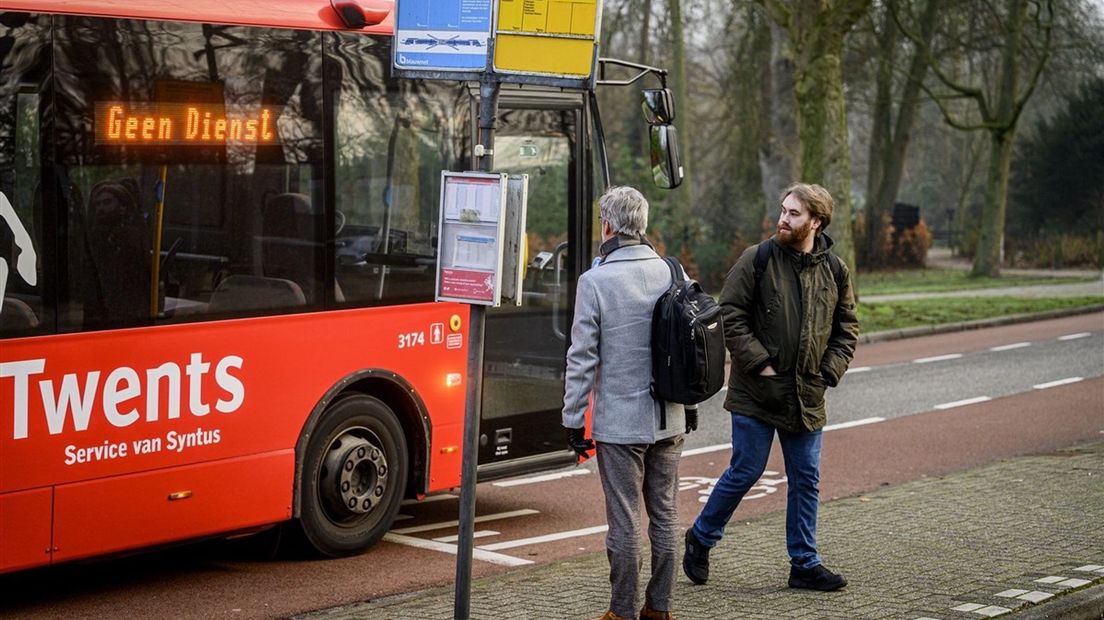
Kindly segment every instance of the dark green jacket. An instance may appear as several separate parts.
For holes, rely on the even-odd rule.
[[[778,244],[773,238],[762,243],[771,243],[771,253],[756,294],[754,263],[757,246],[748,247],[727,275],[720,297],[724,320],[725,339],[732,361],[725,406],[730,411],[751,416],[790,432],[814,431],[825,425],[824,391],[838,384],[853,357],[859,331],[850,271],[840,260],[840,284],[836,284],[829,261],[832,240],[824,234],[819,234],[812,253],[804,254]],[[761,377],[760,372],[769,362],[777,372],[778,377]]]

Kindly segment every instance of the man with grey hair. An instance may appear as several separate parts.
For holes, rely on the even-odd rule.
[[[670,619],[680,533],[677,513],[678,467],[684,433],[697,427],[696,412],[687,413],[682,405],[658,402],[651,394],[651,318],[656,302],[672,283],[671,271],[645,238],[649,205],[639,191],[628,187],[614,187],[599,199],[602,239],[600,264],[583,274],[578,283],[570,347],[567,353],[563,418],[570,447],[586,460],[594,441],[585,437],[585,418],[588,402],[593,392],[592,429],[609,526],[606,543],[610,567],[611,601],[603,620],[637,617],[637,585],[641,566],[639,498],[642,492],[649,519],[649,537],[651,544],[651,571],[640,619]]]

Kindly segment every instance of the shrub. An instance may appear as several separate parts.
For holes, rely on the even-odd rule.
[[[1104,267],[1104,231],[1098,231],[1095,236],[1077,236],[1069,234],[1052,234],[1023,240],[1007,239],[1007,261],[1011,266],[1056,269],[1082,267],[1099,268]]]
[[[925,266],[927,253],[932,241],[932,235],[922,219],[916,226],[898,233],[893,241],[892,259],[894,266],[905,268],[921,268]]]
[[[891,223],[891,217],[884,213],[881,219],[880,233],[876,245],[872,248],[866,241],[867,213],[863,212],[856,217],[854,232],[854,237],[857,241],[856,246],[856,259],[861,268],[869,270],[887,267],[891,266],[891,259],[893,252],[893,236],[894,230]]]

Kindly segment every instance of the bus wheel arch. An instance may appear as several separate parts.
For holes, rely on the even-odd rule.
[[[295,507],[299,530],[306,542],[322,555],[338,557],[361,553],[379,540],[389,528],[403,499],[425,487],[428,437],[428,418],[420,401],[402,380],[391,373],[366,372],[342,382],[321,401],[304,428],[297,445]]]

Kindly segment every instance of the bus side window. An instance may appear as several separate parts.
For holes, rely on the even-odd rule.
[[[317,264],[317,251],[318,245],[314,231],[316,227],[309,196],[298,193],[284,193],[267,198],[262,208],[262,236],[258,237],[261,253],[261,269],[264,276],[289,280],[299,286],[307,303],[316,303],[319,290],[315,285],[318,271]]]
[[[127,177],[96,183],[89,195],[85,235],[86,261],[81,283],[85,327],[130,326],[150,321],[150,273],[151,231],[141,210],[138,184],[134,179]]]
[[[44,192],[43,187],[50,185],[49,177],[43,178],[42,153],[52,126],[53,90],[50,86],[52,61],[50,16],[27,13],[4,13],[0,41],[0,135],[0,282],[0,339],[27,336],[53,331],[55,327],[55,308],[47,302],[57,290],[56,237],[44,214],[54,203],[54,192]],[[51,194],[47,202],[43,193]]]

